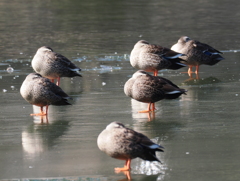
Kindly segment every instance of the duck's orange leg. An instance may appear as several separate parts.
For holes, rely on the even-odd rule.
[[[43,106],[41,106],[40,109],[40,113],[32,114],[29,115],[34,116],[43,116],[47,115],[47,113],[48,105],[46,108],[46,112],[43,111]]]
[[[59,86],[60,86],[60,76],[59,78],[58,76],[56,85]]]
[[[148,109],[147,110],[139,111],[139,113],[148,113],[156,110],[155,105],[155,103],[149,103],[148,105]]]
[[[192,67],[194,66],[190,66],[189,65],[188,74],[191,78],[191,74],[194,73],[192,71]]]
[[[49,105],[46,105],[46,115],[48,115],[48,109]]]
[[[154,70],[154,76],[158,76],[158,70]]]
[[[199,65],[196,66],[195,74],[198,74],[199,72]]]
[[[131,170],[131,166],[130,168],[131,163],[131,159],[127,159],[125,163],[124,167],[120,168],[115,168],[115,171],[119,172],[120,171],[127,171]]]
[[[155,105],[155,103],[152,103],[152,111],[155,111],[156,110]]]
[[[139,113],[148,113],[152,111],[153,111],[155,110],[151,110],[151,105],[155,103],[149,103],[148,105],[148,109],[147,110],[139,111]],[[154,105],[154,107],[155,107],[155,106]]]
[[[60,84],[60,77],[58,77],[57,80],[56,85],[59,86]],[[55,79],[51,79],[51,82],[54,83],[55,83]]]

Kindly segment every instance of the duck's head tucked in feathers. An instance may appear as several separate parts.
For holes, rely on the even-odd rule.
[[[126,160],[126,162],[125,167],[121,168],[117,168],[116,170],[123,170],[125,171],[130,169],[131,158],[132,159],[137,158],[137,157],[141,158],[145,160],[154,161],[160,161],[156,156],[156,151],[164,152],[163,151],[163,147],[153,142],[147,137],[146,136],[131,129],[125,127],[122,123],[116,122],[111,122],[99,135],[97,141],[98,146],[100,150],[104,152],[108,155],[114,158],[122,160]]]

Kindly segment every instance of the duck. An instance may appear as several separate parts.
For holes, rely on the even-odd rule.
[[[147,113],[155,110],[155,102],[159,101],[163,99],[175,99],[182,95],[182,94],[186,94],[187,91],[185,89],[181,89],[176,85],[169,80],[165,78],[158,76],[154,76],[142,70],[138,70],[138,71],[134,73],[130,79],[125,83],[124,88],[124,93],[128,96],[140,102],[148,103],[148,108],[147,110],[139,111],[139,113]]]
[[[170,69],[175,70],[187,66],[184,64],[180,62],[185,60],[179,58],[185,56],[184,54],[176,52],[168,48],[163,47],[159,45],[151,44],[147,41],[143,40],[139,40],[134,46],[133,50],[131,51],[130,58],[130,63],[134,68],[148,72],[153,72],[154,76],[158,76],[158,71],[164,69]]]
[[[192,72],[192,68],[195,67],[196,67],[195,74],[198,74],[199,72],[199,66],[203,64],[207,65],[211,65],[211,66],[216,64],[220,61],[224,59],[220,54],[222,54],[223,53],[219,51],[207,44],[199,42],[200,41],[194,40],[192,39],[187,36],[182,36],[178,41],[178,42],[171,47],[171,51],[172,50],[185,54],[187,56],[180,57],[186,61],[181,63],[183,63],[189,66],[188,73],[189,75],[195,72]]]
[[[22,84],[20,89],[20,93],[23,98],[28,102],[33,105],[41,107],[40,108],[40,113],[35,114],[31,114],[31,116],[44,116],[48,114],[48,106],[51,105],[59,106],[64,105],[71,105],[68,101],[70,98],[61,88],[54,83],[53,83],[47,78],[41,76],[40,74],[36,73],[30,73],[25,79]],[[46,110],[44,113],[43,107],[46,106]]]
[[[135,131],[129,128],[125,127],[125,125],[119,122],[111,122],[111,123],[107,125],[105,129],[100,133],[97,139],[97,144],[99,149],[104,152],[111,157],[117,159],[121,160],[125,160],[125,164],[124,167],[120,168],[115,168],[115,171],[127,171],[131,170],[131,160],[136,158],[138,157],[144,160],[161,162],[156,156],[156,151],[163,152],[164,147],[151,141],[149,138],[141,133]]]
[[[33,58],[31,63],[32,67],[36,73],[38,73],[54,82],[55,79],[57,79],[57,83],[56,83],[59,87],[60,83],[60,78],[63,77],[73,77],[77,76],[82,77],[80,73],[81,69],[74,64],[69,59],[62,55],[53,51],[53,49],[47,46],[41,46],[37,51]]]

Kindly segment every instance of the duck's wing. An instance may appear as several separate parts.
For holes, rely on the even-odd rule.
[[[80,71],[81,69],[71,62],[69,59],[62,55],[54,52],[53,51],[54,55],[56,61],[59,61],[63,64],[70,69],[74,69],[72,70],[76,69],[76,71]]]
[[[156,81],[162,82],[161,83],[162,87],[164,88],[166,86],[172,87],[172,89],[175,88],[179,89],[179,87],[171,81],[163,77],[157,76],[159,77],[155,77]]]
[[[51,62],[58,65],[59,66],[64,67],[70,70],[75,71],[80,71],[81,69],[71,62],[69,59],[62,55],[58,53],[54,52],[47,52],[49,53],[45,54],[46,59]]]
[[[60,87],[53,83],[49,80],[46,78],[42,78],[40,82],[39,80],[39,86],[41,86],[41,90],[43,98],[47,101],[50,103],[48,104],[57,105],[70,105],[70,103],[68,101],[70,98]]]
[[[68,77],[79,76],[81,77],[80,71],[82,70],[78,67],[67,58],[64,56],[60,54],[53,52],[51,52],[46,55],[47,56],[49,61],[51,61],[51,64],[58,68],[58,72],[63,75]]]
[[[168,61],[166,61],[163,57],[163,47],[155,45],[149,45],[151,44],[144,46],[141,50],[139,54],[139,56],[140,62],[141,62],[147,65],[147,66],[151,65],[152,67],[156,67],[161,66],[159,67],[166,68],[164,67],[168,66]]]
[[[141,133],[140,133],[128,128],[125,128],[126,140],[128,140],[132,142],[133,143],[146,147],[147,149],[151,149],[156,151],[160,151],[163,152],[163,148],[162,146],[155,143],[151,141],[148,137]]]
[[[182,56],[184,56],[184,54],[176,52],[168,48],[160,46],[161,45],[149,45],[148,47],[149,53],[155,54],[164,58],[169,59],[173,59],[178,58]]]
[[[221,54],[223,53],[208,45],[209,44],[202,43],[198,41],[194,41],[193,43],[193,47],[197,49],[205,54],[210,56],[211,55]]]
[[[133,98],[139,101],[146,102],[154,102],[164,99],[164,92],[162,89],[163,86],[161,82],[153,76],[149,75],[145,75],[140,77],[135,80],[132,91]]]
[[[172,69],[178,69],[187,65],[180,63],[185,61],[179,57],[185,56],[184,54],[176,52],[168,48],[157,45],[148,45],[145,51],[146,52],[142,54],[146,56],[142,57],[148,61],[148,62],[152,61],[150,62],[158,68],[156,69],[161,69],[165,68]]]
[[[156,77],[156,80],[157,78],[160,83],[161,81],[162,88],[162,92],[163,90],[165,94],[165,98],[168,99],[174,99],[178,97],[182,94],[186,94],[187,90],[179,88],[179,87],[169,80],[165,78],[161,77]]]
[[[136,157],[139,157],[145,160],[154,161],[160,161],[156,156],[155,152],[158,151],[163,152],[163,148],[162,146],[157,144],[153,142],[147,137],[146,136],[131,129],[127,128],[126,127],[127,139],[130,140],[131,140],[132,144],[131,143],[133,152],[137,151],[136,152]]]

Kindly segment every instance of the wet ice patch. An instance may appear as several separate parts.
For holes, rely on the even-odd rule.
[[[240,52],[240,50],[238,49],[234,50],[222,50],[219,52],[226,53],[230,53],[234,52],[235,53]]]
[[[6,63],[0,63],[0,66],[5,66],[9,64]]]
[[[133,168],[133,173],[136,174],[154,175],[161,173],[164,174],[166,169],[166,166],[162,165],[158,162],[154,161],[155,162],[146,161],[139,159],[137,159],[138,164],[134,167]]]
[[[101,62],[118,61],[129,61],[129,59],[130,55],[128,54],[124,54],[120,55],[116,52],[113,53],[115,54],[107,55],[91,56],[74,57],[72,60],[74,62]]]
[[[114,66],[100,65],[100,67],[96,67],[91,70],[97,71],[101,74],[102,73],[113,72],[111,71],[117,70],[121,70],[122,68],[123,67]]]
[[[129,55],[127,54],[121,55],[117,55],[116,51],[115,54],[116,55],[107,55],[103,57],[99,57],[98,60],[99,61],[124,61],[122,60],[126,61],[125,60],[129,61]]]
[[[133,168],[132,170],[134,174],[138,174],[153,175],[162,174],[164,175],[166,170],[168,169],[167,165],[164,164],[164,161],[162,157],[161,159],[161,154],[164,154],[161,152],[156,152],[156,155],[162,163],[160,163],[156,161],[151,161],[153,162],[143,160],[139,158],[136,159],[137,163],[135,164],[136,165],[131,167]],[[153,142],[162,145],[159,142],[159,137],[158,137],[151,139]]]
[[[86,56],[81,56],[83,57],[78,57],[73,59],[72,61],[74,62],[78,62],[87,61],[88,59],[88,57]]]
[[[31,62],[31,59],[8,59],[3,61],[5,64],[5,62],[10,64],[11,63],[20,63]]]

